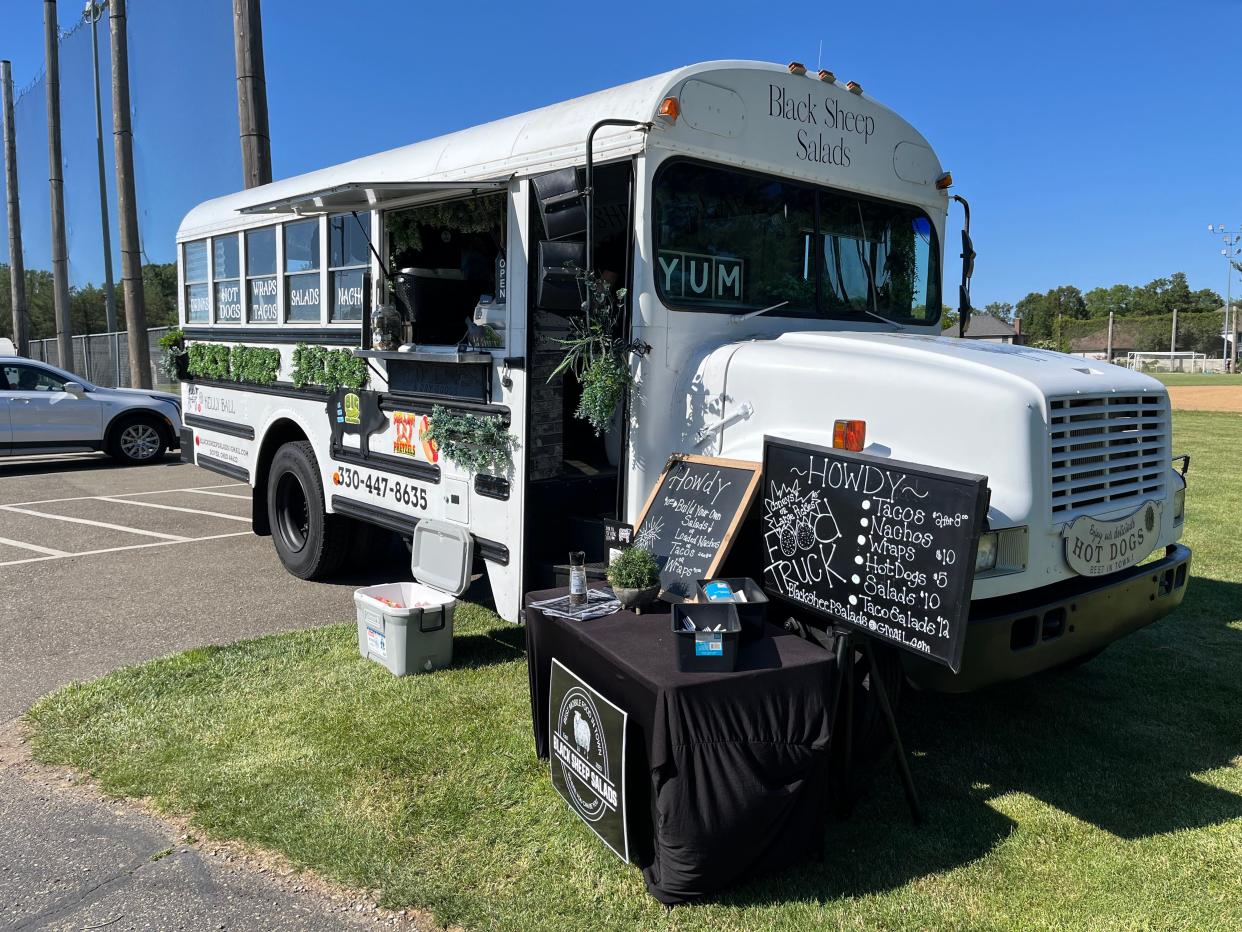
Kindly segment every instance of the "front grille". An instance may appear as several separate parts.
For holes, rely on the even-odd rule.
[[[1050,399],[1051,503],[1053,515],[1064,520],[1084,511],[1106,511],[1128,502],[1138,503],[1149,498],[1162,498],[1170,459],[1170,430],[1167,395],[1160,392],[1123,395],[1094,395]]]

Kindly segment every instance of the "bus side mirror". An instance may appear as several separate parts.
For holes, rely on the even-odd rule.
[[[581,242],[571,242],[541,241],[538,246],[539,272],[536,303],[539,308],[553,311],[576,312],[582,310],[583,296],[579,286],[578,276],[585,260],[585,244]]]

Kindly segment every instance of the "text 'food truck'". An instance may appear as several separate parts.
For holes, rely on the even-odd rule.
[[[367,559],[366,534],[373,525],[411,537],[415,575],[456,592],[484,573],[500,616],[519,621],[523,592],[552,585],[570,549],[601,559],[603,522],[634,522],[671,453],[759,462],[765,435],[987,476],[988,505],[970,590],[970,623],[959,674],[906,658],[907,671],[931,687],[962,690],[1081,660],[1177,607],[1185,592],[1190,554],[1181,544],[1186,480],[1173,463],[1168,395],[1159,382],[1132,371],[1039,349],[941,337],[944,242],[951,181],[923,136],[895,113],[828,73],[754,62],[717,62],[694,66],[204,203],[188,213],[178,232],[181,311],[188,353],[183,450],[200,465],[251,485],[255,533],[270,534],[286,568],[305,579],[328,575],[346,559]],[[756,533],[740,535],[729,560],[735,575],[762,578],[768,557]],[[901,548],[918,542],[894,540],[875,568],[901,564]]]

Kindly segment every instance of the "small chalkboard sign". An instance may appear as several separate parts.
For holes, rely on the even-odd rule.
[[[633,544],[651,550],[660,567],[661,597],[671,601],[684,601],[696,594],[696,580],[713,576],[728,552],[739,524],[755,498],[760,478],[760,463],[675,453],[668,461],[648,499],[638,520]]]
[[[989,496],[986,477],[765,437],[763,483],[764,585],[769,594],[797,605],[830,622],[850,625],[862,632],[959,671],[964,643],[978,541],[985,521]]]

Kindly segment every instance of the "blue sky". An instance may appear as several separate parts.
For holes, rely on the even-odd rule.
[[[977,262],[973,296],[977,306],[1068,283],[1090,288],[1187,271],[1193,286],[1225,291],[1225,266],[1207,223],[1242,228],[1242,173],[1234,165],[1242,148],[1242,112],[1235,49],[1242,22],[1240,0],[1047,3],[819,3],[435,4],[364,0],[265,0],[263,9],[274,172],[285,177],[701,60],[732,57],[815,64],[821,39],[824,65],[903,115],[925,134],[972,205]],[[178,219],[192,204],[240,186],[229,0],[203,0],[194,4],[129,0],[143,241],[151,260],[168,260]],[[74,105],[79,141],[69,146],[74,280],[99,279],[97,191],[94,186],[93,123],[85,90]],[[25,85],[42,66],[42,4],[33,0],[1,0],[5,24],[0,53],[14,62],[15,83]],[[46,185],[45,140],[23,140],[23,197],[28,256],[46,254],[44,227],[35,216]],[[956,235],[950,234],[945,293],[956,299]],[[77,87],[89,87],[89,45],[79,41]],[[77,22],[81,3],[61,3],[62,26]]]

